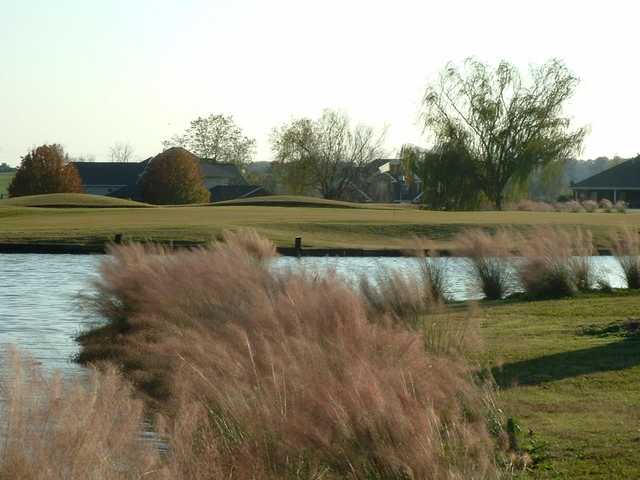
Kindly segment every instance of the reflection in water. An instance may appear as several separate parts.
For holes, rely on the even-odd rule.
[[[10,343],[28,351],[47,369],[59,369],[66,373],[77,372],[82,368],[72,363],[72,358],[79,348],[73,339],[81,330],[98,319],[80,310],[76,298],[79,292],[89,289],[91,281],[103,256],[74,255],[0,254],[0,350]],[[333,270],[348,282],[355,282],[361,276],[375,277],[380,270],[395,269],[408,273],[417,272],[419,267],[416,261],[410,258],[346,257],[307,257],[300,259],[282,257],[273,262],[276,269],[303,268],[320,274]],[[465,260],[460,258],[436,259],[440,262],[446,262],[450,296],[457,300],[480,297],[477,293],[468,290],[465,274]],[[594,263],[603,275],[607,275],[613,287],[621,287],[624,283],[615,260],[610,257],[594,257]]]

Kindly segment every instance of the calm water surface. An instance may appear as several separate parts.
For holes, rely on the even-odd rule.
[[[12,344],[28,352],[48,370],[57,368],[65,373],[78,372],[81,368],[73,363],[72,358],[79,349],[74,337],[89,325],[101,320],[79,308],[78,293],[90,292],[90,285],[104,256],[78,255],[0,254],[0,351]],[[413,258],[341,257],[307,257],[302,259],[280,258],[275,262],[274,269],[301,268],[320,273],[334,271],[348,282],[355,282],[361,276],[375,276],[382,270],[392,268],[409,273],[418,271],[418,264]],[[447,264],[450,295],[455,299],[479,298],[478,294],[467,290],[465,279],[465,263],[463,258],[438,259]],[[623,283],[618,266],[612,257],[594,257],[595,267],[607,276],[614,287],[622,287]]]

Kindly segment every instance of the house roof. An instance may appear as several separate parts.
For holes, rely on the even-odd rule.
[[[201,171],[204,178],[226,178],[234,180],[234,184],[242,185],[246,184],[246,182],[237,166],[235,164],[223,163],[207,163],[205,159],[200,160]]]
[[[202,174],[206,185],[208,179],[225,179],[230,186],[237,186],[246,187],[247,183],[239,169],[236,165],[223,163],[212,164],[179,147],[175,147],[161,153],[157,156],[140,162],[125,163],[121,162],[73,162],[78,171],[84,186],[115,186],[120,187],[109,195],[129,198],[138,195],[140,190],[138,182],[148,165],[161,155],[172,155],[182,151],[200,164]],[[235,192],[230,191],[224,195],[236,195],[230,198],[237,198],[251,191],[250,190]]]
[[[638,156],[590,177],[576,183],[571,186],[572,189],[626,189],[640,189],[640,156]]]
[[[146,167],[147,163],[146,162],[134,162],[130,163],[118,162],[72,162],[77,169],[82,181],[83,185],[134,185]]]

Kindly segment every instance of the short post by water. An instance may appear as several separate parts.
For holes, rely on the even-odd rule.
[[[299,253],[301,251],[302,247],[302,237],[300,236],[296,236],[298,237],[295,237],[294,247],[296,251],[297,252]]]

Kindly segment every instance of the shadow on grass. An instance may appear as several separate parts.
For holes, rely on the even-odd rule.
[[[625,339],[620,341],[594,347],[549,355],[527,360],[504,364],[502,367],[493,367],[493,374],[499,386],[505,388],[521,385],[538,385],[543,383],[602,372],[621,370],[635,366],[640,364],[640,341],[636,339]]]

